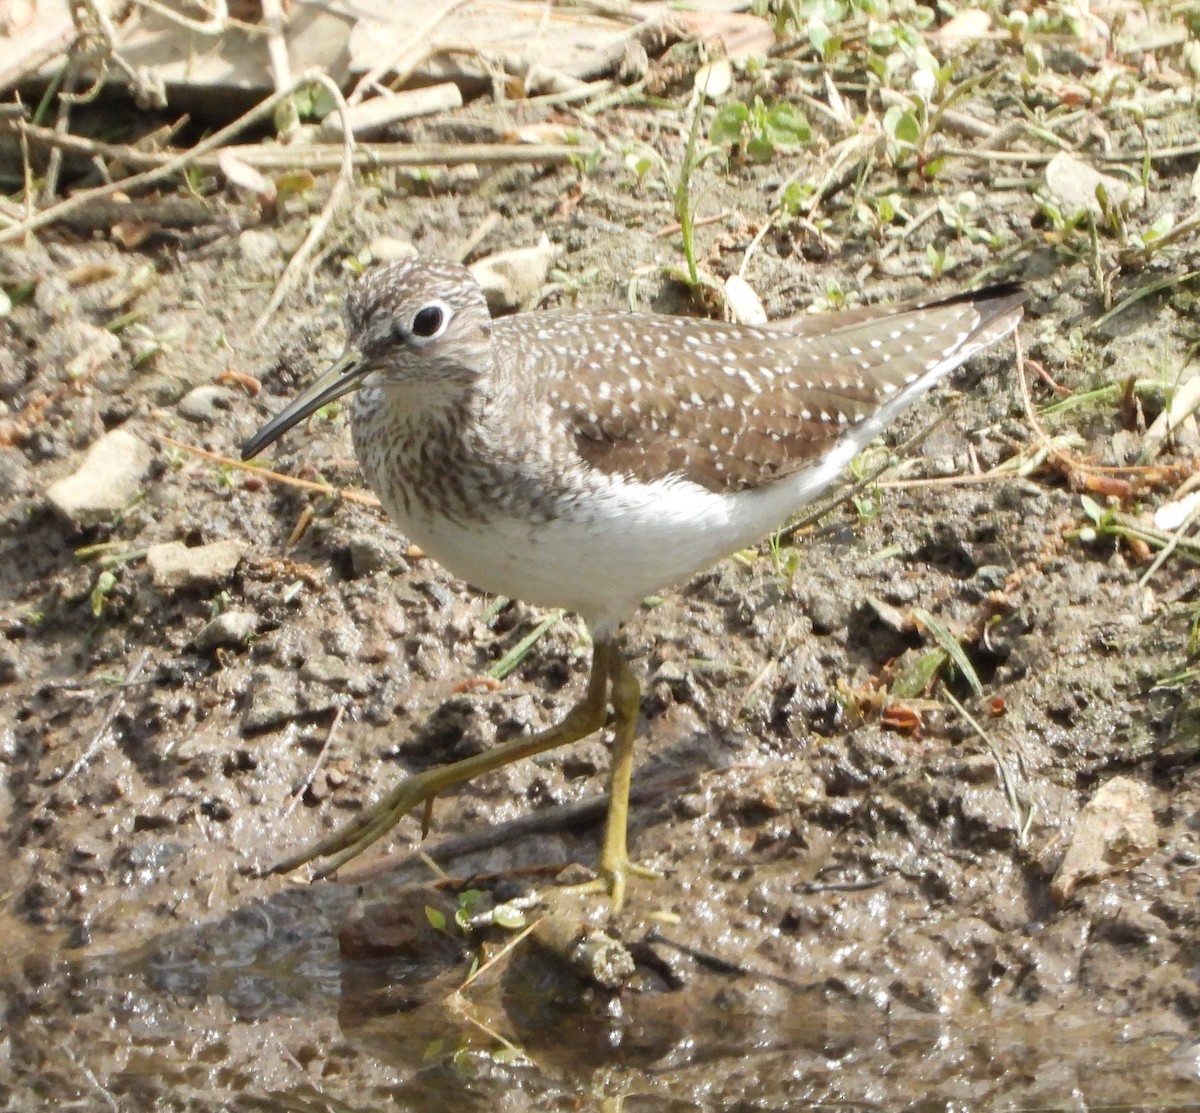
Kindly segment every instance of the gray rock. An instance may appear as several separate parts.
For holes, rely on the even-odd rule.
[[[0,684],[6,684],[23,678],[25,673],[20,657],[15,650],[9,644],[0,644]]]
[[[981,588],[988,591],[997,591],[1002,590],[1008,578],[1009,572],[1004,566],[996,565],[982,565],[976,569],[975,578]]]
[[[255,229],[247,229],[238,236],[238,247],[244,261],[258,267],[268,266],[281,257],[281,249],[276,235],[272,232]]]
[[[68,316],[49,327],[40,345],[39,358],[44,364],[54,366],[64,382],[95,376],[114,366],[121,356],[121,341],[114,333],[74,316]]]
[[[205,653],[211,652],[219,648],[239,648],[245,646],[257,631],[261,622],[257,614],[247,611],[231,610],[222,613],[206,624],[194,640],[194,646],[198,652]]]
[[[15,398],[26,382],[26,368],[23,362],[19,360],[10,346],[4,344],[0,349],[0,398],[11,400]]]
[[[151,448],[133,434],[122,429],[116,429],[104,435],[91,446],[79,468],[71,475],[50,485],[45,497],[58,513],[70,521],[86,525],[98,524],[109,520],[126,507],[139,493],[141,480],[149,467],[152,457]]]
[[[235,540],[225,540],[191,548],[180,542],[171,542],[154,545],[147,550],[146,559],[154,586],[162,590],[194,589],[208,587],[225,581],[232,575],[239,561],[249,547],[248,543]]]
[[[180,399],[177,409],[181,416],[199,423],[212,423],[222,418],[230,408],[234,396],[232,392],[226,388],[211,383],[193,388]]]
[[[300,676],[302,680],[318,683],[336,691],[345,690],[351,678],[351,670],[344,661],[333,655],[320,655],[309,658],[300,669]]]
[[[28,493],[30,485],[30,470],[24,454],[16,448],[0,449],[0,492],[3,492],[3,497],[18,497]]]
[[[299,717],[304,713],[298,698],[298,688],[295,674],[270,667],[263,667],[254,671],[251,684],[250,696],[241,721],[242,734],[252,734],[267,730]]]
[[[401,556],[398,550],[376,535],[365,534],[356,534],[349,539],[348,546],[353,576],[358,578],[389,569],[401,563]]]

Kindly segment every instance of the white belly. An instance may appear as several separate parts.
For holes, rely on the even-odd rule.
[[[644,597],[687,578],[734,551],[760,539],[829,482],[828,467],[817,467],[763,490],[718,494],[681,479],[631,487],[613,479],[587,501],[544,523],[500,514],[486,521],[454,521],[389,505],[388,511],[410,538],[452,573],[476,587],[541,606],[562,607],[580,614],[598,636],[611,631],[638,607]]]

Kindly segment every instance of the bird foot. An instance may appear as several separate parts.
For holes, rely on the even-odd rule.
[[[421,804],[431,802],[439,792],[438,776],[440,770],[434,769],[406,778],[386,797],[336,829],[323,839],[307,848],[270,866],[263,872],[268,875],[292,872],[302,866],[320,859],[329,859],[313,872],[313,879],[325,878],[357,856],[389,831],[408,813]]]
[[[613,913],[619,912],[623,904],[629,878],[654,881],[661,880],[663,876],[661,872],[625,858],[606,863],[602,862],[598,870],[598,876],[593,880],[561,887],[560,892],[571,894],[608,896]]]

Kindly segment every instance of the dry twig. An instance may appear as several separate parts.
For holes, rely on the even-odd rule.
[[[343,126],[342,149],[342,164],[330,194],[304,240],[286,267],[270,299],[253,326],[255,332],[263,328],[292,287],[330,222],[342,198],[353,184],[354,169],[353,162],[354,139],[347,115],[348,109],[339,87],[324,73],[313,73],[307,83],[314,82],[321,84],[330,94],[337,108]]]
[[[336,487],[330,484],[301,479],[260,466],[251,464],[188,444],[164,434],[152,431],[150,435],[156,440],[207,461],[301,489],[375,508],[381,506],[378,499],[364,492]]]

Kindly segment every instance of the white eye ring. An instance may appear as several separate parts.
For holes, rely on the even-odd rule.
[[[422,345],[430,342],[441,336],[446,330],[453,315],[453,310],[447,303],[439,299],[429,302],[414,313],[407,329],[408,336],[415,344]]]

